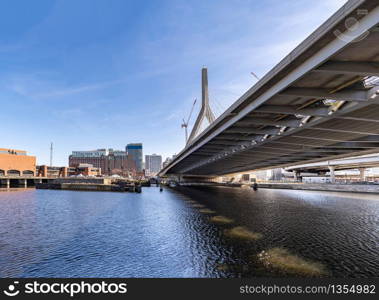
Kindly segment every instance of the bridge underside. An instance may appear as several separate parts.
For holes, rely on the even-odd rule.
[[[304,51],[295,49],[300,54],[292,53],[254,87],[250,90],[220,117],[191,144],[187,146],[162,173],[217,175],[245,171],[289,166],[299,163],[313,162],[342,157],[379,152],[379,79],[375,76],[379,76],[379,27],[376,23],[369,26],[369,30],[362,39],[345,43],[333,35],[338,24],[323,33],[319,39]],[[369,10],[374,8],[366,6]]]

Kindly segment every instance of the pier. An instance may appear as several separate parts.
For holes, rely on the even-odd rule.
[[[21,187],[25,188],[30,187],[35,187],[37,183],[38,184],[45,183],[53,179],[45,177],[24,176],[0,176],[0,187],[6,188],[17,187]]]
[[[144,182],[134,182],[126,180],[121,179],[101,178],[56,178],[44,183],[37,183],[36,186],[37,189],[69,190],[85,191],[110,192],[135,192],[139,193],[142,191],[141,186],[147,184]]]

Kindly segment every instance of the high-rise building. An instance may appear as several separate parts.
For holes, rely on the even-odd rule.
[[[131,143],[126,145],[126,151],[131,160],[133,160],[135,164],[137,173],[138,172],[142,172],[143,168],[143,148],[142,143]]]
[[[161,155],[153,154],[151,155],[145,155],[145,168],[146,172],[150,175],[155,175],[161,170],[162,164],[162,157]]]

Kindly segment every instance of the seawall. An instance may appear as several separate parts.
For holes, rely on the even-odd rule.
[[[379,185],[363,184],[315,184],[293,183],[259,183],[257,188],[280,189],[305,190],[320,191],[327,191],[346,192],[369,193],[379,193]]]

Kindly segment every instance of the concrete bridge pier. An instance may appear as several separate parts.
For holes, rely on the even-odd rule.
[[[359,167],[360,177],[360,181],[366,181],[365,172],[365,168],[361,167],[360,169]]]
[[[330,177],[331,183],[335,183],[335,167],[333,166],[328,166],[330,173]]]

